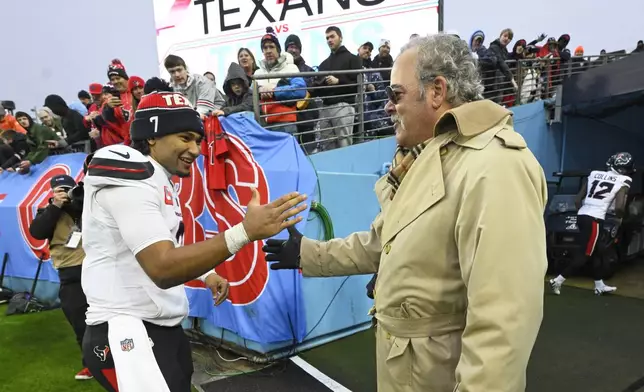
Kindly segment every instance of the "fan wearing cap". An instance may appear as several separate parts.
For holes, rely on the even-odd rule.
[[[103,108],[102,115],[105,121],[112,123],[113,126],[120,128],[119,134],[123,135],[125,144],[130,143],[128,138],[130,125],[133,118],[134,111],[132,106],[133,102],[133,97],[128,87],[129,77],[123,64],[119,59],[114,59],[108,67],[107,75],[110,83],[114,88],[111,98],[106,101],[106,105]]]
[[[131,123],[134,119],[133,115],[137,108],[143,93],[145,82],[141,77],[133,76],[128,79],[127,86],[127,90],[130,101],[129,108],[123,105],[112,108],[109,107],[109,100],[103,112],[103,120],[110,126],[108,127],[115,131],[116,135],[112,135],[110,141],[103,140],[103,145],[121,144],[130,145],[130,129]],[[112,93],[112,97],[121,95],[119,91]],[[115,139],[113,136],[117,136]]]
[[[185,177],[190,175],[191,166],[199,154],[204,128],[200,115],[182,94],[156,90],[142,97],[131,128],[132,146],[116,145],[100,149],[92,157],[84,180],[85,198],[83,217],[85,260],[83,266],[83,287],[88,298],[87,329],[83,347],[88,366],[98,382],[108,391],[151,391],[190,392],[193,368],[189,343],[180,325],[188,313],[188,303],[183,283],[198,278],[213,291],[217,306],[227,298],[228,283],[212,270],[248,243],[270,237],[299,222],[301,218],[295,216],[307,207],[302,203],[307,197],[296,192],[288,194],[269,204],[259,205],[258,192],[254,190],[243,222],[210,239],[196,244],[180,246],[183,234],[182,211],[176,189],[171,180],[171,176]]]
[[[297,126],[293,123],[297,121],[297,100],[305,99],[307,85],[302,77],[292,77],[300,72],[294,61],[293,56],[288,52],[283,52],[278,38],[272,27],[267,27],[266,32],[261,38],[260,43],[264,59],[260,61],[260,69],[255,72],[254,77],[263,76],[263,79],[256,79],[262,103],[261,109],[267,115],[266,120],[267,124],[280,125],[272,130],[279,130],[290,133],[297,133]]]
[[[94,123],[94,119],[100,116],[102,111],[101,107],[102,85],[98,83],[93,83],[89,85],[89,90],[88,97],[81,98],[81,93],[79,93],[79,97],[83,103],[87,106],[88,114],[83,117],[83,122],[86,128],[90,129],[89,136],[95,140],[95,141],[100,138],[100,127]],[[102,145],[97,142],[98,147]]]
[[[378,54],[374,58],[372,62],[372,68],[392,68],[394,60],[390,53],[391,51],[391,42],[387,39],[381,39],[378,50]],[[390,71],[381,71],[381,75],[383,80],[388,84],[392,76]]]
[[[91,100],[87,105],[88,111],[88,115],[85,116],[84,119],[85,126],[90,129],[96,127],[91,123],[96,117],[101,115],[102,99],[102,85],[98,83],[93,83],[89,85],[89,93],[91,96]]]
[[[29,232],[36,240],[49,240],[49,248],[52,264],[57,271],[60,280],[59,297],[62,310],[67,320],[74,330],[77,343],[81,348],[86,327],[85,316],[88,306],[86,297],[81,286],[82,263],[85,257],[82,240],[82,223],[81,225],[82,204],[71,200],[69,196],[70,191],[77,186],[76,181],[68,175],[56,175],[50,179],[50,185],[53,195],[46,207],[39,210],[36,216],[29,226]],[[76,380],[85,380],[93,378],[83,360],[83,369],[76,376]]]
[[[93,116],[91,123],[92,130],[91,135],[99,148],[116,144],[126,144],[129,140],[129,122],[127,127],[113,117],[112,121],[108,121],[103,115],[106,111],[114,113],[108,106],[108,102],[115,96],[119,96],[119,92],[113,85],[108,84],[102,86],[99,107],[98,111],[100,115]],[[98,135],[93,131],[98,129]]]
[[[132,106],[133,112],[136,112],[139,103],[144,93],[145,82],[142,78],[137,76],[134,76],[129,79],[128,84],[128,90],[132,95]]]

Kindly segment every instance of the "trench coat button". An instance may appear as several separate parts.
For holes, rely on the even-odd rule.
[[[391,246],[390,243],[387,243],[384,248],[384,250],[385,254],[389,254],[390,250],[391,250]]]

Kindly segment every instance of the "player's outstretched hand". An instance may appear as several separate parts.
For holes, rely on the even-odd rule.
[[[270,265],[271,270],[290,269],[300,269],[300,254],[302,234],[294,227],[288,227],[289,236],[288,240],[282,240],[268,239],[262,250],[267,253],[266,258],[267,262],[275,262]]]
[[[307,205],[302,203],[307,199],[307,195],[301,195],[297,192],[289,193],[270,203],[263,205],[259,205],[259,194],[257,190],[253,189],[252,198],[248,204],[245,218],[243,222],[244,228],[249,239],[253,241],[269,238],[294,225],[301,221],[303,217],[294,217],[298,214],[306,209]]]

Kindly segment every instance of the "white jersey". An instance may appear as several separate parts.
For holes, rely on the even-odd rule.
[[[82,271],[82,284],[89,306],[86,317],[86,324],[93,325],[103,323],[118,315],[129,315],[161,326],[176,326],[188,315],[188,301],[183,284],[166,290],[159,288],[148,276],[134,257],[137,253],[152,244],[161,241],[172,241],[177,247],[181,223],[181,210],[175,188],[171,182],[169,173],[156,161],[127,146],[113,145],[100,149],[95,153],[84,180],[85,192],[83,215],[83,245],[86,255]]]
[[[594,217],[598,219],[604,220],[607,212],[614,201],[616,196],[620,189],[631,186],[632,180],[629,176],[622,175],[613,171],[592,171],[588,178],[586,192],[582,207],[578,210],[578,215],[585,215]]]

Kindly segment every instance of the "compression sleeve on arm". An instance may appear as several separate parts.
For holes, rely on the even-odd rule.
[[[97,192],[96,197],[98,204],[106,210],[113,218],[125,243],[134,255],[152,244],[163,241],[175,242],[172,234],[161,212],[161,199],[152,188],[148,188],[144,186],[122,186],[103,189]]]

